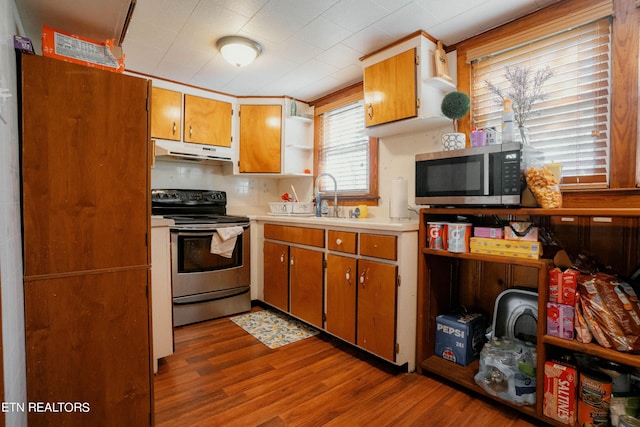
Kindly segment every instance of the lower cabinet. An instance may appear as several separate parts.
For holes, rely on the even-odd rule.
[[[282,244],[264,241],[264,284],[263,289],[264,297],[264,301],[275,307],[284,311],[289,311],[289,246]]]
[[[295,247],[290,247],[290,312],[295,316],[315,326],[323,328],[323,266],[324,254],[316,250],[312,250]]]
[[[397,266],[383,263],[364,260],[359,260],[357,311],[357,344],[362,347],[391,361],[395,361],[396,327],[396,316]]]
[[[265,224],[264,231],[263,298],[265,302],[333,335],[398,365],[407,364],[410,372],[415,365],[415,354],[416,258],[415,249],[417,233],[378,234],[356,230],[334,230]],[[406,283],[401,288],[400,275],[406,274]],[[401,257],[398,249],[404,251]]]

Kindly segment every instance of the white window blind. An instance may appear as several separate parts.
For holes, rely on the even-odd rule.
[[[610,38],[611,32],[609,17],[484,58],[472,61],[472,126],[501,128],[502,100],[489,90],[486,81],[490,82],[505,92],[509,91],[510,84],[505,77],[506,66],[530,70],[532,78],[536,71],[548,65],[553,75],[541,88],[546,97],[533,105],[531,117],[524,123],[530,134],[530,145],[544,153],[546,161],[563,163],[563,184],[606,186],[609,180],[610,101],[611,85]]]
[[[369,190],[369,138],[364,132],[364,105],[362,100],[336,109],[323,113],[321,124],[321,144],[319,150],[319,164],[321,172],[329,173],[336,178],[338,185],[338,193],[345,195],[367,194]],[[333,181],[329,179],[323,179],[320,184],[320,191],[333,191]]]

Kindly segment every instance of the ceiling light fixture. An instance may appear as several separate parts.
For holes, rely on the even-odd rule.
[[[241,67],[249,64],[258,57],[262,51],[262,47],[259,43],[247,38],[239,36],[227,36],[219,39],[216,44],[218,49],[226,61],[238,67]]]

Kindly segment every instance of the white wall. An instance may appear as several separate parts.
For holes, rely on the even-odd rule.
[[[26,402],[26,378],[25,357],[22,260],[20,214],[19,140],[18,134],[17,81],[14,49],[13,44],[13,35],[18,33],[14,19],[14,0],[0,0],[0,89],[8,89],[11,96],[4,101],[0,97],[0,112],[3,120],[0,120],[0,269],[2,308],[2,330],[4,361],[4,386],[6,402]],[[6,426],[27,426],[26,414],[18,412],[13,413],[9,412],[6,416]]]

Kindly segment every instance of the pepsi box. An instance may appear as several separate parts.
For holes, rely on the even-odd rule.
[[[470,364],[474,359],[478,357],[485,341],[485,336],[486,320],[484,316],[478,313],[470,314],[443,314],[436,317],[435,354],[439,356],[463,366]]]

